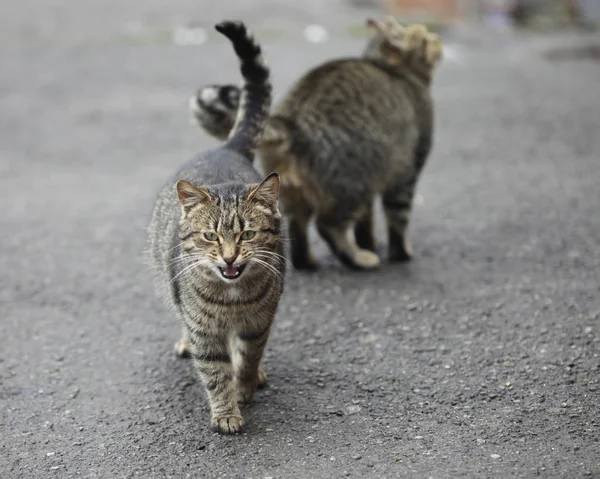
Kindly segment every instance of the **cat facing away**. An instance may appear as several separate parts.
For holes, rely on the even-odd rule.
[[[258,151],[266,171],[277,171],[281,177],[281,201],[284,213],[288,216],[292,262],[296,269],[314,270],[318,266],[310,250],[307,235],[308,223],[314,215],[318,232],[345,265],[358,269],[372,269],[380,265],[373,228],[373,202],[381,194],[387,221],[389,257],[393,261],[405,261],[411,258],[412,250],[408,237],[408,228],[415,189],[432,145],[434,116],[430,87],[434,70],[442,56],[442,43],[438,35],[431,33],[422,25],[401,26],[391,16],[384,21],[367,20],[372,36],[362,57],[330,61],[311,70],[297,81],[268,119],[258,144]],[[191,112],[201,127],[210,134],[223,140],[229,137],[239,105],[240,90],[232,85],[212,85],[200,89],[190,101]]]
[[[282,223],[278,207],[279,177],[275,172],[263,179],[252,166],[253,152],[269,111],[271,100],[271,87],[268,69],[263,61],[260,47],[240,22],[223,22],[214,27],[230,40],[240,61],[244,85],[240,93],[238,113],[227,142],[215,150],[200,153],[181,168],[159,193],[148,230],[149,248],[158,273],[160,285],[165,289],[167,302],[182,323],[183,334],[176,346],[177,354],[191,356],[204,386],[210,403],[212,428],[223,433],[237,433],[242,429],[243,420],[238,403],[250,402],[257,388],[266,383],[266,376],[259,366],[283,289],[285,270]]]

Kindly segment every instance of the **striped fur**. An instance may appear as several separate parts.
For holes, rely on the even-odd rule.
[[[269,108],[270,94],[268,71],[261,63],[256,63],[260,49],[251,40],[241,23],[223,23],[217,28],[230,38],[241,61],[243,75],[251,86],[245,95],[247,108],[240,118],[231,139],[220,148],[199,154],[185,165],[167,183],[159,194],[148,230],[150,251],[157,270],[159,285],[166,290],[167,302],[183,325],[183,336],[176,346],[179,356],[190,355],[205,387],[211,410],[211,426],[221,433],[238,433],[244,424],[237,402],[250,402],[258,385],[265,384],[266,378],[259,366],[283,288],[285,269],[281,215],[278,208],[279,178],[275,172],[262,181],[249,160],[248,152],[255,139],[248,135],[257,135]]]
[[[392,17],[383,22],[368,20],[372,36],[362,57],[330,61],[308,72],[295,84],[268,120],[259,141],[259,151],[265,169],[278,171],[282,180],[281,198],[284,211],[289,218],[293,265],[299,269],[315,269],[317,265],[308,246],[307,225],[314,215],[319,233],[342,262],[351,268],[370,269],[380,264],[373,232],[372,204],[376,196],[382,195],[388,224],[389,254],[391,260],[404,261],[411,258],[412,250],[407,234],[415,188],[432,145],[433,127],[433,106],[429,91],[433,73],[442,56],[442,42],[422,25],[400,26]],[[214,85],[200,90],[197,98],[189,103],[202,128],[217,137],[225,135],[222,129],[231,128],[236,111],[234,102],[221,103],[222,89]],[[219,107],[221,112],[218,125],[215,116],[210,112]],[[235,93],[228,89],[228,98],[235,98]],[[200,96],[214,100],[201,103]]]

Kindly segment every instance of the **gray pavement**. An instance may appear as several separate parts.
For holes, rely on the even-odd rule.
[[[315,276],[291,272],[265,362],[271,384],[245,412],[247,431],[240,437],[221,437],[207,429],[208,407],[189,362],[177,360],[171,350],[179,329],[155,294],[142,255],[144,231],[156,192],[166,177],[195,152],[215,144],[188,122],[186,99],[200,83],[239,79],[231,47],[216,39],[197,47],[177,47],[161,34],[137,43],[122,35],[125,22],[143,20],[161,32],[191,11],[205,24],[236,11],[231,1],[218,8],[186,1],[162,2],[73,2],[64,1],[3,3],[0,12],[0,457],[0,478],[243,477],[247,478],[510,477],[600,477],[600,88],[600,63],[586,60],[550,62],[541,55],[548,46],[582,42],[577,35],[481,37],[480,32],[449,37],[452,55],[436,76],[437,129],[434,150],[420,185],[412,235],[416,258],[410,265],[386,265],[375,273],[356,274],[340,268],[317,237],[313,240],[324,266]],[[331,12],[296,15],[263,3],[236,16],[260,23],[278,95],[304,70],[329,58],[359,52],[362,44],[349,27],[363,19],[364,11]],[[302,26],[320,15],[335,20],[335,33],[325,46],[302,41]],[[277,16],[284,34],[269,35],[267,19]]]

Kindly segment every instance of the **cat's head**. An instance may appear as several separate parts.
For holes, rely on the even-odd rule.
[[[364,56],[382,61],[389,65],[400,69],[411,68],[420,73],[425,74],[430,77],[434,68],[439,64],[443,55],[443,44],[438,34],[432,33],[423,25],[417,24],[402,26],[392,16],[388,16],[385,21],[380,21],[371,19],[367,20],[367,26],[371,34],[371,38],[364,53]]]
[[[278,208],[279,178],[276,173],[271,173],[261,184],[249,185],[234,183],[209,187],[196,186],[185,180],[178,181],[176,186],[178,198],[181,205],[180,236],[184,266],[197,264],[205,272],[226,282],[233,282],[243,278],[248,278],[260,272],[277,275],[280,270],[277,266],[283,260],[277,252],[281,229],[281,215]]]

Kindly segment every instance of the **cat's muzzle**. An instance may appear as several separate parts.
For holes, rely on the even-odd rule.
[[[239,278],[247,265],[227,265],[223,267],[219,267],[222,276],[226,279],[231,280]]]

